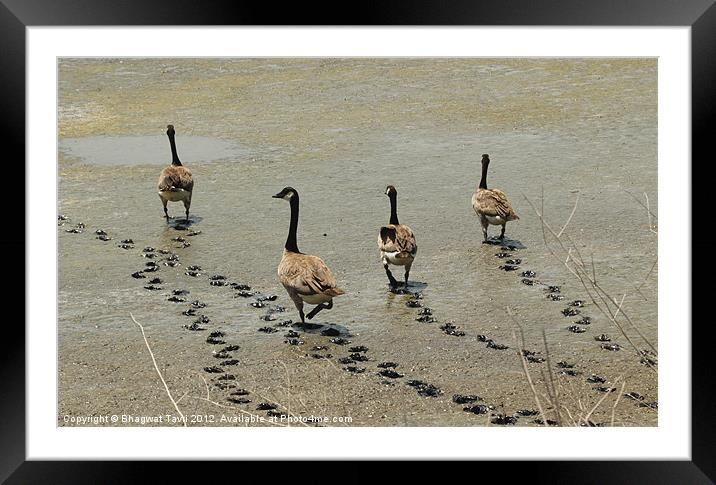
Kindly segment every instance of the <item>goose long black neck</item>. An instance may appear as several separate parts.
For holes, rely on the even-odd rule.
[[[480,189],[487,189],[487,174],[489,162],[483,161],[482,164],[482,173],[481,180],[479,186]]]
[[[295,193],[289,200],[291,211],[291,216],[289,230],[285,245],[285,249],[291,252],[298,253],[300,252],[297,245],[297,231],[299,215],[299,198],[298,193]]]
[[[391,209],[390,224],[397,225],[399,224],[397,213],[397,193],[393,192],[389,194],[389,196]]]
[[[172,165],[179,166],[183,165],[182,164],[178,156],[176,146],[174,134],[174,133],[169,131],[168,136],[170,143],[172,155]]]

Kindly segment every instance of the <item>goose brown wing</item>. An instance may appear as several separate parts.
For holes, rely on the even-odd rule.
[[[378,241],[379,249],[385,252],[414,253],[417,248],[415,237],[410,227],[403,225],[391,225],[381,227]]]
[[[501,191],[497,189],[479,189],[473,196],[473,207],[475,211],[491,217],[500,217],[507,220],[519,219],[518,218],[505,194]]]
[[[279,274],[282,285],[292,288],[299,293],[304,295],[321,294],[336,296],[344,293],[342,290],[336,287],[336,281],[330,270],[327,266],[319,257],[294,253],[284,257],[279,267]]]
[[[185,190],[189,192],[193,190],[194,181],[190,170],[182,166],[172,166],[167,167],[161,172],[158,183],[158,191],[166,191],[171,189],[172,187]]]

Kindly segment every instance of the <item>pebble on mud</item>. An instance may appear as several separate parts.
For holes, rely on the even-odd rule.
[[[646,398],[640,394],[636,392],[633,391],[631,392],[624,393],[624,396],[633,400],[638,401],[642,401]]]
[[[529,286],[533,286],[534,285],[534,281],[530,279],[526,278],[524,278],[520,281],[524,284]]]
[[[499,252],[495,254],[495,256],[502,259],[503,258],[513,257],[512,256],[512,254],[505,252]]]
[[[377,365],[378,368],[388,369],[386,368],[394,368],[398,367],[398,364],[394,362],[382,362]]]
[[[575,324],[586,325],[590,325],[592,320],[591,321],[591,317],[587,316],[583,316],[582,318],[574,322]]]
[[[596,390],[600,392],[607,393],[615,392],[617,389],[614,387],[610,387],[598,386],[600,387],[595,387],[594,390]]]
[[[507,265],[500,265],[499,268],[507,272],[512,271],[518,270],[519,268],[519,266],[506,264]]]
[[[422,303],[418,300],[411,299],[407,301],[406,301],[405,305],[409,308],[418,308],[422,307]]]
[[[529,278],[533,278],[536,276],[536,272],[531,270],[526,270],[528,271],[523,271],[521,274],[522,277]]]
[[[486,414],[489,410],[488,406],[481,404],[477,404],[479,405],[472,406],[468,406],[463,408],[463,411],[479,415],[484,414]]]
[[[518,265],[522,263],[522,260],[518,258],[514,258],[516,259],[510,259],[505,262],[507,264],[514,265]]]
[[[603,343],[601,346],[602,349],[612,351],[618,351],[622,348],[619,344],[613,343]]]
[[[137,271],[133,273],[130,275],[134,278],[139,279],[146,278],[146,277],[143,273],[143,271]]]
[[[573,333],[583,333],[587,331],[583,328],[577,325],[572,325],[566,328],[568,330]]]
[[[219,367],[215,366],[210,366],[208,367],[204,367],[204,371],[208,373],[222,373],[225,371]]]
[[[268,333],[266,334],[274,333],[278,332],[278,330],[272,327],[265,326],[258,329],[259,332]]]
[[[571,316],[575,316],[579,314],[580,314],[580,310],[579,310],[575,308],[566,308],[561,311],[561,313],[566,317]]]
[[[337,345],[346,345],[351,343],[351,341],[343,338],[332,338],[334,339],[330,339],[330,342]]]
[[[601,334],[594,337],[595,340],[601,342],[610,342],[611,340],[611,338],[606,334]]]
[[[509,349],[509,346],[503,344],[499,344],[491,340],[487,342],[487,348],[489,348],[497,350],[504,350]]]
[[[409,380],[406,384],[416,389],[419,395],[427,397],[436,397],[443,393],[440,389],[433,385],[423,381],[417,380]]]
[[[559,368],[564,369],[569,369],[574,368],[575,365],[573,364],[568,363],[565,361],[560,361],[555,365]]]
[[[400,378],[404,377],[404,375],[399,373],[396,371],[392,369],[383,369],[385,370],[381,370],[378,374],[384,377],[396,379],[394,378]]]
[[[239,364],[241,362],[237,359],[230,359],[223,361],[218,365],[229,366],[234,366]]]
[[[502,425],[514,425],[517,421],[518,417],[510,415],[497,414],[493,416],[490,422],[493,424]]]
[[[352,353],[367,352],[369,349],[367,347],[360,345],[362,346],[358,346],[352,347],[348,350]]]
[[[366,369],[364,368],[360,368],[353,366],[347,366],[343,369],[349,372],[357,374],[362,373],[364,373]]]
[[[201,308],[205,308],[207,306],[205,303],[198,301],[200,300],[195,300],[190,303],[193,308],[197,309]]]
[[[144,286],[145,289],[150,290],[161,290],[164,288],[153,285],[149,284],[151,285]]]
[[[304,342],[305,341],[295,338],[290,339],[284,340],[284,343],[294,346],[302,345]]]
[[[559,294],[551,293],[547,295],[547,297],[548,299],[554,301],[560,301],[564,299],[564,296]]]
[[[202,331],[207,329],[205,328],[200,326],[198,322],[196,322],[196,321],[189,325],[183,325],[184,328],[193,331]]]
[[[208,338],[207,336],[206,342],[213,345],[225,344],[226,343],[225,341],[220,339],[220,338],[209,336]]]
[[[581,300],[575,300],[570,303],[570,306],[577,307],[583,307],[585,304],[585,302]]]
[[[171,296],[166,300],[177,303],[185,302],[186,300],[183,298],[176,296]]]
[[[593,374],[586,378],[586,381],[590,383],[604,383],[607,381],[603,377]]]
[[[464,332],[460,330],[456,326],[451,323],[448,322],[440,326],[440,328],[445,334],[460,337],[465,336]]]
[[[196,315],[196,311],[194,308],[190,308],[182,312],[182,315],[189,316],[194,316]]]
[[[482,400],[479,396],[475,395],[466,395],[456,394],[452,396],[452,401],[457,404],[466,404],[473,403],[477,401]]]
[[[527,409],[522,409],[517,411],[516,410],[516,414],[525,417],[535,416],[539,414],[539,411],[535,410]]]

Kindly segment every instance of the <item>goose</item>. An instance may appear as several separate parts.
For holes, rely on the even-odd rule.
[[[409,274],[411,267],[417,253],[417,245],[415,236],[409,226],[399,223],[397,215],[397,191],[393,185],[387,185],[385,193],[390,199],[391,212],[389,224],[380,228],[378,242],[381,260],[392,288],[398,285],[389,268],[389,264],[391,264],[405,267],[405,287],[407,287]]]
[[[500,239],[504,239],[506,222],[520,219],[513,209],[506,195],[500,189],[488,189],[486,181],[488,168],[490,161],[488,154],[483,154],[481,162],[482,166],[482,177],[478,188],[472,197],[472,205],[475,212],[480,219],[483,231],[484,238],[483,243],[488,241],[487,229],[489,224],[502,226]]]
[[[192,174],[190,170],[183,166],[177,154],[175,139],[175,131],[173,125],[168,125],[166,133],[169,139],[172,155],[172,163],[161,171],[158,182],[158,194],[163,204],[164,212],[167,222],[169,219],[167,204],[169,201],[174,202],[182,201],[186,211],[186,221],[189,222],[189,211],[194,183]]]
[[[297,232],[299,213],[299,195],[297,190],[291,187],[285,187],[282,191],[271,197],[285,200],[289,202],[291,211],[291,217],[288,235],[285,243],[283,255],[277,271],[280,283],[283,285],[298,311],[301,319],[301,323],[305,325],[305,317],[310,320],[323,309],[331,309],[333,305],[333,298],[346,292],[336,286],[336,281],[330,270],[320,257],[300,253],[297,244]],[[304,318],[303,307],[304,303],[316,305]]]

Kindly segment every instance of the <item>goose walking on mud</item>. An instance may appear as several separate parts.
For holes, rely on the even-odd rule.
[[[488,154],[483,154],[481,162],[482,166],[482,177],[478,188],[472,197],[472,205],[475,212],[480,219],[484,237],[483,243],[488,242],[488,235],[487,231],[490,224],[503,226],[499,238],[504,239],[506,222],[520,219],[513,209],[506,195],[500,189],[487,189],[487,173],[490,160]]]
[[[189,220],[189,211],[194,183],[193,177],[191,171],[182,165],[177,153],[175,138],[175,131],[173,125],[168,125],[166,133],[169,139],[172,155],[172,163],[163,169],[159,177],[158,186],[158,193],[163,205],[165,217],[168,222],[169,218],[167,204],[169,202],[183,202],[185,208],[187,223]]]
[[[397,191],[394,186],[388,184],[385,193],[389,197],[391,210],[389,224],[381,227],[379,232],[378,245],[380,252],[380,257],[392,288],[396,287],[398,283],[390,271],[389,266],[391,264],[405,267],[404,279],[406,288],[408,284],[409,273],[417,252],[417,245],[415,237],[410,227],[404,224],[400,224],[397,215]]]
[[[306,317],[310,320],[323,309],[331,309],[333,305],[333,298],[346,293],[336,286],[336,281],[330,270],[320,257],[300,253],[297,244],[297,232],[299,213],[299,194],[293,187],[286,187],[272,198],[285,199],[290,204],[291,214],[290,224],[282,258],[278,268],[278,277],[299,312],[301,323],[305,324],[303,308],[304,303],[316,305]]]

